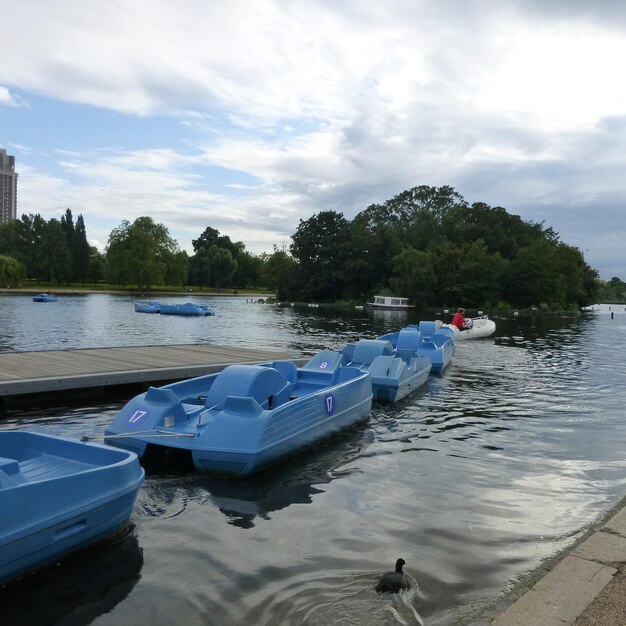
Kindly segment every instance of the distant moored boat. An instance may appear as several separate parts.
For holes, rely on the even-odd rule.
[[[414,305],[410,305],[407,298],[392,296],[386,296],[378,295],[374,297],[374,302],[370,302],[366,303],[366,307],[374,309],[393,310],[410,310],[414,308]]]
[[[54,294],[50,293],[43,293],[35,296],[31,299],[35,302],[57,302],[57,298]]]

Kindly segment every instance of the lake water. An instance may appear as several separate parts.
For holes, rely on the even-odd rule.
[[[613,320],[606,309],[580,317],[499,318],[493,339],[457,343],[452,366],[441,376],[431,376],[426,387],[394,406],[375,405],[366,423],[290,461],[244,481],[190,473],[149,475],[140,491],[133,516],[134,532],[111,546],[99,547],[0,593],[0,622],[13,624],[188,625],[329,625],[456,624],[489,602],[551,556],[573,544],[583,531],[621,499],[626,491],[626,361],[626,313],[618,306]],[[28,297],[0,296],[0,351],[207,342],[286,350],[297,355],[394,330],[413,319],[403,314],[283,308],[247,303],[244,298],[211,298],[218,311],[216,317],[186,319],[134,314],[132,298],[103,295],[62,297],[57,304],[34,304]],[[30,429],[72,436],[101,435],[122,404],[112,404],[14,412],[0,420],[0,429]],[[374,593],[376,579],[402,555],[419,588],[393,596]]]

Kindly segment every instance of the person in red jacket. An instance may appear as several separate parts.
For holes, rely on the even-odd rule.
[[[464,315],[465,311],[464,308],[458,308],[456,313],[453,318],[451,324],[457,327],[461,331],[465,329],[465,320]]]

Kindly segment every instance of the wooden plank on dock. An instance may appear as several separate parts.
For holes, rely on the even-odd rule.
[[[195,344],[191,345],[146,346],[11,353],[0,353],[0,396],[10,396],[133,383],[147,383],[186,378],[217,372],[228,365],[238,363],[256,363],[277,360],[293,360],[295,356],[279,352],[220,345]]]

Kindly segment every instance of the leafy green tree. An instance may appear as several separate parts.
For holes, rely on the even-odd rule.
[[[61,216],[60,222],[62,231],[63,231],[66,237],[68,246],[71,250],[73,243],[75,230],[73,216],[71,210],[68,208],[63,216]]]
[[[0,286],[12,286],[19,285],[26,276],[26,270],[24,266],[15,259],[11,257],[3,255],[0,255]]]
[[[559,268],[553,244],[545,240],[538,241],[520,250],[518,254],[510,262],[506,279],[505,300],[517,306],[527,308],[533,306],[559,309],[567,306],[564,280]]]
[[[525,222],[518,216],[507,213],[503,207],[493,207],[481,202],[476,202],[470,207],[464,204],[458,204],[447,211],[442,221],[442,228],[445,237],[459,246],[464,247],[480,239],[484,242],[488,253],[499,253],[504,259],[514,257],[520,248],[529,244],[542,235],[541,228],[531,223]]]
[[[211,278],[211,285],[218,290],[231,279],[237,268],[237,262],[229,250],[213,245],[208,249],[208,256]]]
[[[178,250],[180,251],[172,252],[167,251],[163,253],[163,258],[166,267],[165,282],[168,285],[183,285],[187,283],[189,272],[189,257],[187,252]]]
[[[591,304],[596,302],[617,303],[626,303],[626,283],[617,277],[612,277],[608,282],[596,280],[597,288],[596,297],[594,300],[590,300],[587,304]]]
[[[71,256],[69,246],[61,222],[53,217],[47,223],[43,222],[43,229],[41,237],[41,242],[37,257],[42,264],[39,268],[39,278],[46,280],[53,280],[58,284],[71,281]]]
[[[75,224],[73,218],[72,211],[68,208],[60,219],[61,229],[65,235],[70,256],[71,262],[71,274],[68,280],[83,282],[86,280],[89,270],[90,246],[87,240],[86,231],[83,216],[79,215]]]
[[[393,259],[393,276],[391,284],[396,293],[406,297],[419,306],[426,306],[436,304],[436,280],[433,259],[430,253],[417,250],[407,247]]]
[[[467,246],[461,259],[459,302],[467,306],[479,307],[488,304],[496,304],[503,298],[503,278],[507,270],[508,262],[501,257],[499,252],[490,255],[483,239],[478,239]]]
[[[85,224],[82,214],[78,215],[75,225],[74,234],[71,247],[72,265],[72,272],[73,280],[83,282],[88,278],[89,270],[89,265],[91,254],[91,247],[88,242]]]
[[[293,298],[295,294],[294,287],[296,280],[297,264],[285,249],[280,249],[274,244],[272,254],[264,257],[264,264],[263,279],[264,283],[270,290],[274,291],[278,300],[289,300]]]
[[[209,249],[201,246],[190,259],[190,282],[195,285],[197,285],[201,288],[204,286],[209,286],[211,283],[211,262],[209,258]]]
[[[163,284],[168,271],[167,264],[172,259],[171,255],[179,252],[178,245],[171,237],[168,230],[164,225],[155,223],[151,217],[144,216],[138,218],[131,224],[128,220],[124,220],[121,224],[110,233],[106,254],[111,282],[119,284],[135,284],[139,290],[147,289],[156,284]]]
[[[18,240],[19,235],[18,230],[18,220],[12,220],[5,223],[0,224],[0,254],[8,256],[20,262],[18,259],[22,256]]]
[[[314,300],[334,302],[342,298],[347,280],[345,267],[350,255],[350,234],[348,221],[337,211],[323,211],[305,221],[300,220],[298,228],[292,236],[291,253],[298,266],[298,273],[297,285],[300,297],[306,301]]]
[[[260,285],[263,268],[263,262],[260,257],[245,250],[242,250],[234,257],[237,262],[237,268],[232,277],[232,283],[234,287],[242,288]]]
[[[434,242],[429,245],[428,250],[432,258],[437,287],[435,291],[435,302],[442,304],[449,304],[459,302],[462,288],[462,274],[463,250],[444,238],[444,239],[438,242]]]
[[[384,204],[394,217],[403,243],[411,246],[418,250],[424,250],[443,237],[442,225],[448,211],[457,206],[466,206],[465,200],[452,187],[444,186],[439,188],[426,186],[419,186],[402,192]]]
[[[231,279],[237,268],[237,262],[230,251],[213,244],[209,248],[201,247],[191,259],[190,262],[192,282],[200,287],[205,286],[210,286],[218,290]]]
[[[87,275],[90,281],[92,281],[95,285],[99,282],[105,280],[107,273],[107,261],[106,256],[99,252],[96,247],[90,247],[90,255]]]
[[[390,219],[390,212],[384,207],[380,205],[372,205],[357,215],[349,225],[349,241],[345,273],[349,277],[344,292],[347,297],[355,300],[378,293],[389,287],[389,282],[392,276],[394,257],[400,252],[399,235],[394,219]]]
[[[236,270],[226,278],[219,278],[220,286],[229,284],[241,288],[259,283],[263,264],[260,258],[246,251],[243,242],[233,242],[229,236],[220,234],[218,230],[208,226],[200,237],[192,241],[193,248],[195,253],[190,260],[190,270],[192,282],[201,286],[211,284],[215,286],[214,278],[207,278],[207,262],[209,250],[214,246],[230,253],[231,257],[236,263]],[[228,266],[227,256],[220,253],[221,262]],[[217,255],[214,251],[211,255]],[[198,256],[203,249],[202,255]]]
[[[198,239],[192,240],[192,245],[195,253],[202,248],[210,249],[214,245],[220,248],[228,249],[234,257],[244,248],[244,244],[240,242],[233,243],[228,235],[221,235],[218,230],[208,226]]]

